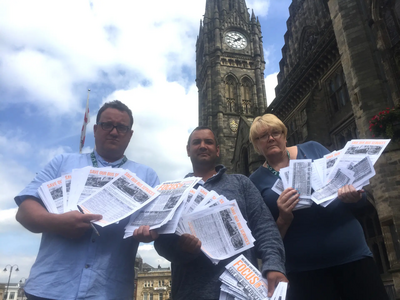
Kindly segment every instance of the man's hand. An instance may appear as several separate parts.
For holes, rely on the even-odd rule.
[[[362,197],[362,192],[363,194],[364,190],[360,190],[358,191],[355,189],[353,185],[346,185],[344,186],[338,190],[338,199],[345,203],[355,203],[359,201]]]
[[[150,227],[147,225],[143,225],[138,228],[134,230],[133,237],[140,242],[147,243],[151,242],[153,241],[159,237],[159,234],[154,230],[150,230]]]
[[[17,221],[21,223],[26,228],[35,233],[41,233],[45,232],[58,234],[68,238],[77,238],[82,236],[87,230],[91,228],[90,221],[97,221],[102,219],[102,215],[92,214],[83,214],[77,211],[73,211],[61,214],[56,214],[50,213],[38,202],[32,199],[27,199],[22,202],[18,209],[16,216]]]
[[[91,221],[97,221],[102,219],[102,216],[97,214],[83,214],[78,211],[72,211],[58,215],[58,224],[53,228],[54,230],[53,232],[61,235],[67,238],[72,238],[70,239],[78,238],[84,235],[85,232],[89,229],[91,229]]]
[[[187,252],[191,254],[196,254],[200,253],[201,249],[201,241],[196,237],[192,235],[188,234],[184,234],[179,237],[178,244],[182,251]]]
[[[268,291],[268,297],[271,297],[273,294],[277,285],[280,283],[278,282],[288,282],[288,280],[285,276],[285,275],[279,272],[275,271],[271,271],[267,273]]]

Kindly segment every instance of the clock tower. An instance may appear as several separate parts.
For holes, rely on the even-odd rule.
[[[232,171],[232,160],[234,152],[239,122],[241,118],[251,122],[253,118],[264,113],[266,106],[266,98],[264,78],[264,70],[265,66],[260,23],[252,11],[251,18],[244,0],[207,0],[204,18],[201,23],[196,45],[196,80],[199,96],[199,126],[209,126],[216,133],[220,147],[220,160],[228,169],[228,171]]]

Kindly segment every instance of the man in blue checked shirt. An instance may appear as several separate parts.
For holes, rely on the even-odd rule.
[[[42,237],[39,252],[30,273],[25,289],[28,300],[55,299],[73,300],[82,299],[110,300],[115,299],[133,299],[134,266],[136,254],[139,242],[149,242],[158,237],[157,233],[150,231],[148,226],[143,226],[136,230],[133,238],[123,239],[124,233],[124,228],[128,222],[129,218],[122,220],[117,224],[113,224],[99,229],[99,237],[91,227],[91,221],[100,220],[103,216],[94,214],[83,214],[78,211],[73,211],[61,214],[52,214],[46,210],[38,194],[38,189],[43,183],[59,177],[76,169],[88,166],[101,167],[120,167],[131,171],[148,184],[154,187],[160,182],[154,170],[146,166],[127,159],[124,153],[129,143],[133,133],[132,127],[133,119],[131,110],[121,102],[116,100],[104,104],[99,110],[94,128],[96,150],[87,154],[62,154],[55,157],[33,180],[15,199],[19,207],[16,218],[24,227],[35,233],[42,233]]]

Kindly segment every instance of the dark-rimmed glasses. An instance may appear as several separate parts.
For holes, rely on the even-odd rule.
[[[272,139],[277,139],[281,137],[282,133],[283,132],[275,131],[270,134],[267,132],[266,132],[259,137],[256,138],[256,140],[265,141],[269,140],[270,137],[274,138]]]
[[[100,122],[99,124],[101,128],[105,131],[109,131],[110,133],[115,127],[117,131],[117,132],[121,134],[124,134],[128,132],[129,128],[128,126],[120,124],[115,125],[111,122]]]

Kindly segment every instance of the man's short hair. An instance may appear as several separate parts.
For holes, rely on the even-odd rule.
[[[129,116],[130,120],[130,128],[132,128],[134,121],[133,117],[132,112],[125,104],[118,100],[112,100],[114,101],[107,102],[100,108],[97,115],[96,122],[98,124],[100,118],[102,113],[107,109],[110,108],[116,109],[122,112],[127,112]]]
[[[207,126],[199,126],[197,127],[193,130],[189,136],[187,144],[189,146],[192,135],[195,131],[204,130],[210,130],[212,133],[214,137],[214,140],[216,144],[217,147],[218,145],[218,141],[215,134],[212,129]]]

